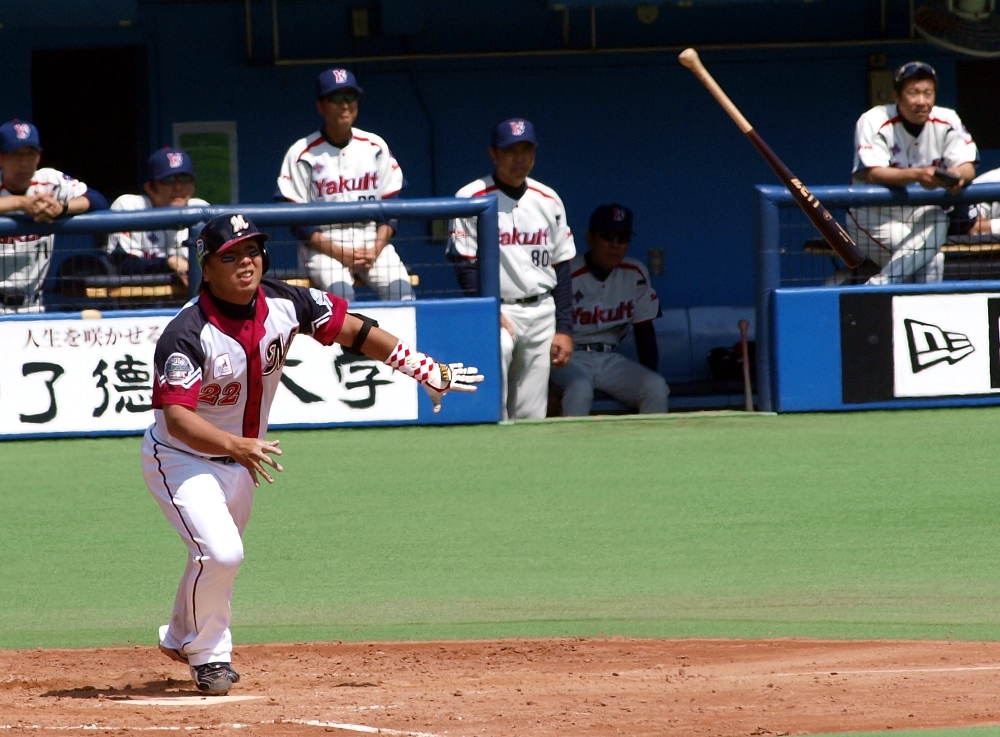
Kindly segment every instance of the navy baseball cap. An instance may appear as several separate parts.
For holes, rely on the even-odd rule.
[[[526,142],[537,145],[534,127],[531,122],[521,118],[511,118],[497,124],[493,129],[491,142],[493,147],[501,149],[509,147],[517,143]]]
[[[914,79],[932,79],[936,89],[939,81],[935,69],[930,65],[921,61],[911,61],[899,67],[895,72],[893,78],[893,84],[895,91],[900,92],[907,81]]]
[[[359,95],[364,91],[359,87],[353,73],[345,69],[334,68],[326,70],[319,75],[316,81],[316,93],[317,99],[323,98],[330,93],[343,89],[354,89]]]
[[[633,218],[632,210],[622,205],[608,204],[598,206],[591,214],[588,227],[591,232],[604,231],[624,231],[632,234]]]
[[[251,220],[242,214],[226,214],[211,219],[202,228],[195,242],[196,252],[200,263],[204,264],[205,260],[210,256],[224,251],[239,243],[249,240],[256,240],[261,247],[264,260],[264,273],[268,266],[267,254],[264,244],[270,236],[259,231]]]
[[[24,147],[31,147],[41,150],[40,140],[38,129],[29,122],[15,119],[0,126],[0,152],[7,153],[12,152]]]
[[[193,164],[188,154],[182,150],[171,147],[165,147],[153,153],[148,160],[147,167],[148,181],[157,181],[165,179],[173,175],[182,174],[195,175]]]

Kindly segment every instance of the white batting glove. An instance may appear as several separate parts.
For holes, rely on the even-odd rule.
[[[477,384],[484,380],[484,376],[478,373],[477,367],[466,367],[461,363],[453,363],[449,364],[437,363],[426,380],[422,384],[433,402],[433,413],[440,412],[442,397],[450,391],[463,392],[477,392]]]

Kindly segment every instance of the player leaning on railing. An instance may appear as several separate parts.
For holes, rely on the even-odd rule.
[[[268,268],[267,237],[239,214],[216,217],[207,223],[195,241],[204,276],[199,296],[187,304],[167,326],[156,345],[153,396],[155,424],[147,430],[142,447],[143,474],[150,491],[189,549],[188,563],[179,586],[170,623],[159,628],[159,648],[172,659],[188,664],[199,691],[224,695],[240,677],[231,667],[230,605],[234,581],[243,557],[242,533],[248,521],[258,477],[273,481],[265,465],[281,472],[279,441],[266,439],[268,416],[290,343],[297,333],[305,333],[324,345],[339,343],[347,350],[377,359],[422,383],[439,411],[441,398],[450,391],[472,392],[483,378],[474,367],[438,363],[377,326],[371,318],[347,313],[347,302],[329,293],[261,279]]]

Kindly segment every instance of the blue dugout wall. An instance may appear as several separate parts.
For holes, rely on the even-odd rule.
[[[481,297],[390,302],[366,302],[356,308],[375,317],[389,330],[440,360],[476,366],[486,378],[475,393],[452,393],[444,398],[442,411],[433,414],[431,401],[417,385],[374,361],[363,364],[334,347],[321,347],[304,337],[293,342],[271,418],[273,428],[427,424],[490,423],[501,418],[501,371],[499,341],[499,254],[496,197],[487,197],[306,205],[290,204],[172,208],[134,212],[95,212],[50,223],[33,223],[22,218],[0,217],[0,235],[97,233],[193,225],[215,215],[237,211],[250,217],[258,225],[301,225],[392,218],[426,219],[476,216],[480,233]],[[151,423],[151,364],[156,338],[175,311],[137,310],[129,311],[0,315],[0,340],[6,359],[0,369],[0,439],[138,434]]]
[[[1000,404],[1000,281],[955,281],[927,284],[791,287],[782,285],[781,210],[797,210],[795,201],[784,187],[758,186],[757,335],[757,372],[760,409],[781,412],[892,409]],[[956,204],[1000,200],[1000,184],[981,184],[969,186],[957,197],[918,187],[895,189],[873,186],[812,188],[812,193],[830,209],[864,205]]]

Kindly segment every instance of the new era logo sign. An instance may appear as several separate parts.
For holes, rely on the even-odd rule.
[[[974,352],[975,348],[967,336],[960,333],[946,331],[939,326],[905,318],[904,323],[909,348],[911,367],[914,374],[943,362],[954,364]]]

